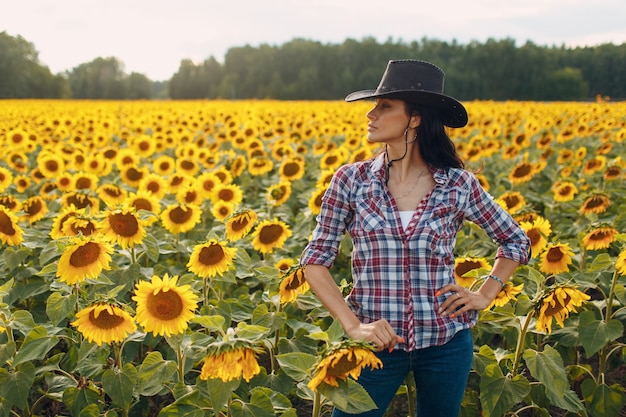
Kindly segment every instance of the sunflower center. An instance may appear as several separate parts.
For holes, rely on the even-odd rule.
[[[268,225],[264,227],[261,231],[259,235],[259,239],[261,243],[266,244],[270,244],[276,242],[282,236],[283,232],[283,228],[279,225],[273,224],[275,225]]]
[[[283,171],[285,175],[289,177],[297,175],[300,171],[300,167],[298,163],[292,162],[285,164],[284,169]]]
[[[223,201],[232,201],[234,198],[234,194],[232,190],[228,189],[222,189],[224,190],[220,190],[220,191],[218,194],[219,199]]]
[[[38,200],[32,200],[25,208],[26,213],[31,216],[39,213],[42,209],[43,208],[42,201]]]
[[[69,262],[71,266],[76,268],[80,268],[94,264],[98,259],[100,255],[101,251],[101,247],[98,243],[94,242],[87,242],[87,243],[79,247],[71,254]]]
[[[81,177],[76,182],[76,188],[79,189],[90,189],[92,185],[92,183],[90,179],[89,178]]]
[[[459,264],[456,269],[457,270],[457,274],[462,277],[463,276],[468,272],[475,269],[480,268],[482,265],[478,262],[470,260],[469,260],[459,263]]]
[[[147,187],[148,190],[155,194],[157,194],[160,192],[161,186],[156,182],[150,182]]]
[[[220,244],[212,244],[207,247],[203,247],[199,255],[199,262],[205,265],[216,265],[221,262],[224,258],[224,251]]]
[[[0,212],[0,232],[5,235],[7,236],[11,236],[15,234],[15,229],[11,220],[7,214],[3,212]]]
[[[338,359],[335,364],[328,368],[327,373],[332,376],[343,376],[356,367],[357,361],[355,355],[351,355],[350,359],[347,354]]]
[[[514,207],[520,202],[519,198],[516,196],[508,196],[503,199],[509,208]]]
[[[603,241],[606,239],[611,239],[613,235],[609,232],[602,230],[597,230],[589,236],[590,240],[599,241]]]
[[[541,235],[536,229],[529,229],[526,233],[529,238],[531,241],[531,245],[533,245],[537,244],[540,240],[542,236]]]
[[[244,217],[240,217],[235,220],[232,221],[231,226],[233,231],[239,231],[243,230],[247,227],[249,223],[249,219],[248,219]]]
[[[287,290],[294,290],[300,287],[304,282],[304,274],[302,270],[298,270],[293,274],[292,278],[286,287]]]
[[[116,213],[109,216],[109,221],[111,228],[117,235],[125,237],[131,237],[136,235],[139,229],[138,219],[131,213]]]
[[[133,206],[134,206],[136,210],[141,210],[152,211],[152,206],[148,200],[143,198],[138,198],[133,201]]]
[[[549,263],[556,263],[560,262],[563,257],[563,254],[560,248],[550,248],[548,251],[546,258]]]
[[[193,213],[191,209],[186,210],[181,207],[176,207],[169,213],[170,220],[175,224],[184,224],[191,218]]]
[[[166,321],[175,319],[179,317],[183,311],[183,303],[180,297],[176,292],[171,290],[166,292],[160,290],[155,294],[150,293],[147,298],[147,307],[153,317],[157,318],[157,319]]]
[[[99,329],[112,329],[117,327],[124,322],[124,318],[110,313],[106,310],[102,310],[96,318],[93,310],[89,315],[89,320],[93,325]]]
[[[532,172],[532,166],[529,164],[523,164],[515,169],[514,173],[514,177],[524,177]]]
[[[133,181],[138,181],[142,179],[143,177],[143,173],[133,167],[130,167],[127,171],[127,175],[130,180]]]
[[[59,166],[57,162],[53,160],[49,160],[45,162],[45,167],[47,170],[51,172],[55,172],[59,170]]]

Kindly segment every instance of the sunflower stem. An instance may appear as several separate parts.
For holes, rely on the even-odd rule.
[[[526,334],[528,330],[529,325],[535,313],[535,309],[531,309],[527,314],[526,319],[522,328],[521,328],[517,343],[512,370],[511,372],[513,376],[517,375],[518,366],[520,362],[524,344]]]
[[[604,320],[607,322],[611,319],[612,315],[613,301],[615,294],[615,289],[617,282],[618,275],[618,271],[616,270],[613,275],[610,289],[609,294],[606,305],[606,311]],[[598,379],[604,383],[604,373],[605,373],[608,356],[607,352],[608,352],[607,346],[604,346],[599,353]]]
[[[184,384],[184,353],[182,352],[182,348],[179,343],[179,345],[177,348],[177,357],[178,367],[177,365],[178,376],[179,382]]]
[[[132,264],[135,264],[137,261],[136,253],[134,245],[132,248],[131,246],[131,260]]]
[[[321,394],[316,390],[314,394],[313,408],[312,413],[312,417],[319,417],[321,414]]]
[[[405,383],[407,391],[407,397],[409,417],[416,417],[416,393],[415,380],[411,372],[405,379]]]

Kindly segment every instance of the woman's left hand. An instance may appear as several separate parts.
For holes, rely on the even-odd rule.
[[[441,305],[438,311],[439,314],[444,317],[449,315],[452,318],[471,310],[482,310],[489,306],[492,300],[481,293],[472,291],[456,284],[449,284],[439,289],[435,294],[435,296],[439,296],[443,294],[447,294],[447,298]]]

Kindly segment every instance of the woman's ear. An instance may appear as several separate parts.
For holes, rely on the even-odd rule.
[[[421,125],[421,117],[418,113],[414,113],[410,118],[409,127],[414,129]]]

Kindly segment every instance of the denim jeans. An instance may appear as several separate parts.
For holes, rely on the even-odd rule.
[[[459,413],[473,359],[473,342],[470,329],[458,332],[447,344],[408,352],[400,350],[376,352],[383,363],[383,368],[374,370],[367,368],[363,370],[358,381],[366,390],[379,408],[357,416],[376,417],[382,417],[395,394],[409,372],[413,370],[416,386],[416,408],[418,417],[457,417]],[[332,417],[355,416],[335,409]]]

